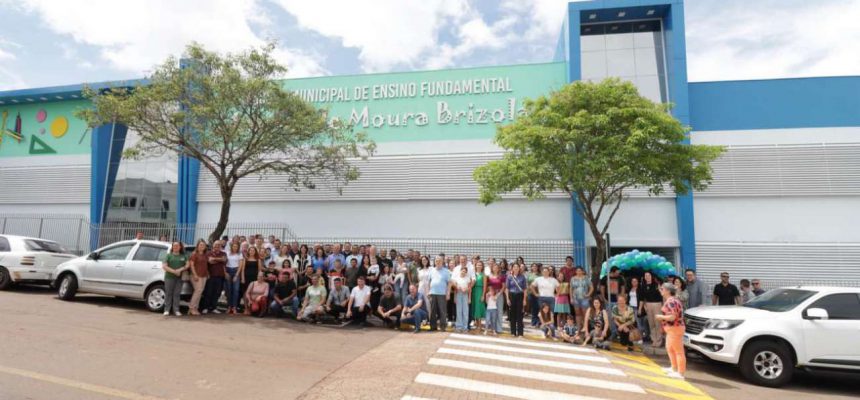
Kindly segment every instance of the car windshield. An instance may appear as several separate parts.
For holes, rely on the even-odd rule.
[[[64,253],[67,251],[58,244],[54,242],[39,240],[27,239],[29,240],[25,240],[25,244],[28,251],[37,251],[53,253]]]
[[[767,292],[743,304],[744,307],[750,307],[775,312],[783,312],[791,310],[818,292],[798,289],[775,289]]]

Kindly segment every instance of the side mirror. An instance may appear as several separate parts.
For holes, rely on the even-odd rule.
[[[88,259],[97,260],[99,259],[99,254],[97,252],[93,252],[88,255]]]
[[[812,320],[828,320],[829,318],[827,311],[821,308],[810,308],[806,310],[805,319]]]

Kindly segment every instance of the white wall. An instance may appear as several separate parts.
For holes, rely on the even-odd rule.
[[[609,231],[611,238],[612,246],[625,247],[675,247],[679,246],[677,234],[677,220],[675,210],[675,198],[631,198],[624,202],[613,219]],[[590,246],[594,245],[593,237],[587,225],[586,227],[586,243]],[[604,211],[605,215],[610,211]]]
[[[53,214],[80,215],[88,219],[90,211],[90,207],[89,203],[68,204],[62,204],[42,203],[40,204],[0,204],[0,214]]]
[[[234,203],[231,212],[231,221],[274,223],[282,222],[289,226],[299,237],[342,237],[349,236],[391,238],[512,239],[571,239],[571,213],[569,199],[549,199],[531,202],[524,200],[505,200],[486,207],[473,200],[352,201],[322,202],[246,202]],[[198,222],[215,222],[218,218],[220,203],[208,202],[199,204]]]

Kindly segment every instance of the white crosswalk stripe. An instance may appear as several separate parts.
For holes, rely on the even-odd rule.
[[[521,346],[559,350],[584,353],[598,353],[595,349],[587,347],[582,347],[568,344],[541,343],[528,340],[521,340],[507,339],[492,337],[458,334],[450,334],[451,338],[484,342],[490,342],[506,344],[517,346]]]
[[[626,376],[624,372],[619,369],[608,367],[604,367],[586,364],[548,360],[535,358],[506,355],[458,349],[447,348],[443,347],[436,351],[441,354],[446,354],[506,362],[571,370],[584,371],[603,375]]]
[[[452,339],[446,339],[443,344],[455,346],[479,348],[485,350],[494,350],[522,354],[537,355],[542,356],[601,363],[611,363],[606,357],[565,353],[554,351],[539,350],[527,348],[521,348],[509,346],[499,345]]]
[[[438,358],[431,358],[427,363],[431,365],[455,368],[509,376],[514,377],[526,378],[551,382],[558,382],[573,385],[593,387],[603,389],[624,391],[643,394],[646,393],[639,385],[628,383],[589,378],[519,369],[510,368],[493,365],[467,362],[463,361]]]
[[[482,381],[435,374],[422,372],[416,377],[415,382],[431,385],[463,390],[523,399],[536,400],[556,399],[561,400],[596,400],[600,398],[584,396],[553,391],[547,391]]]

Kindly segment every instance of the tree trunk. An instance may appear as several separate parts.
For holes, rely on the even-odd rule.
[[[607,245],[606,241],[604,237],[600,235],[593,235],[596,245],[596,254],[592,258],[594,262],[592,270],[592,278],[596,280],[599,278],[602,264],[606,259]]]
[[[222,203],[220,213],[219,220],[215,228],[209,236],[209,242],[212,243],[220,238],[225,230],[229,219],[231,205],[232,187],[230,188],[222,188],[221,192],[222,196]]]

